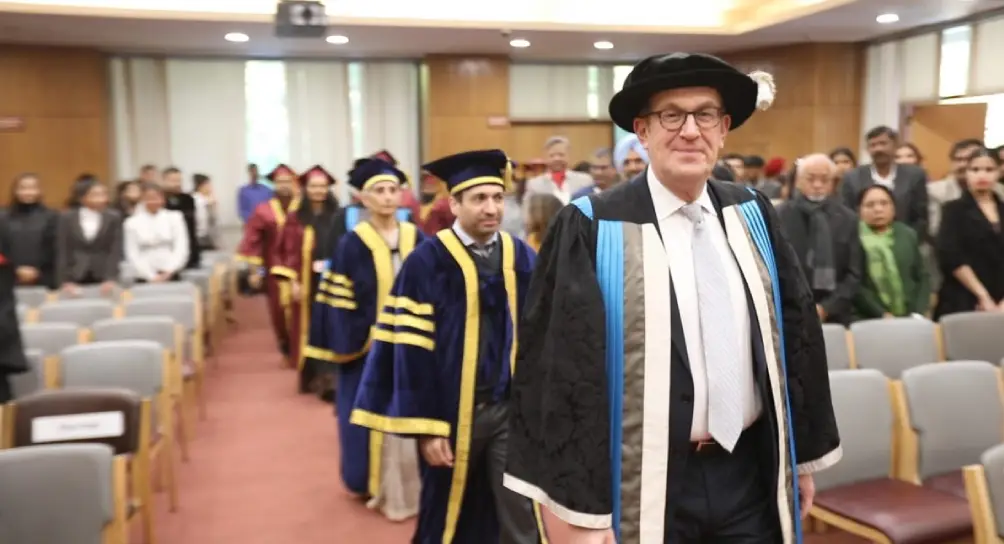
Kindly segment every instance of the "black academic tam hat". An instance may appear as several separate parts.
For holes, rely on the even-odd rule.
[[[426,164],[422,168],[446,183],[452,196],[472,187],[485,184],[496,184],[507,190],[511,184],[513,163],[501,149],[470,151],[448,156]]]
[[[636,64],[625,80],[622,89],[613,96],[609,105],[610,116],[617,126],[629,132],[634,132],[634,120],[648,105],[649,98],[662,91],[690,87],[708,87],[716,89],[722,98],[724,111],[731,117],[731,129],[737,129],[750,118],[756,108],[767,109],[773,101],[775,91],[773,77],[765,72],[758,71],[747,75],[718,57],[704,54],[678,52],[664,55],[652,56]]]
[[[314,165],[299,176],[299,182],[302,186],[306,186],[310,178],[316,175],[324,176],[327,179],[328,185],[334,185],[336,181],[334,177],[325,169],[320,165]]]
[[[378,159],[368,159],[355,167],[352,171],[349,180],[349,184],[358,190],[363,191],[376,184],[381,182],[390,181],[398,183],[399,185],[407,182],[407,175],[388,162]]]

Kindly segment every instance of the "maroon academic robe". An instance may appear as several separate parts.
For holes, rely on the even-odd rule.
[[[284,286],[293,281],[300,285],[300,300],[290,300],[289,311],[290,362],[302,372],[304,371],[303,350],[306,345],[308,333],[310,329],[311,303],[314,299],[314,276],[321,272],[322,261],[314,261],[314,251],[317,237],[314,228],[310,225],[303,225],[295,214],[290,214],[287,222],[280,234],[276,249],[276,262],[270,267],[271,278],[280,280]]]
[[[290,353],[289,315],[290,305],[288,285],[268,273],[278,262],[277,249],[282,231],[288,217],[299,207],[299,199],[293,199],[287,209],[283,209],[281,202],[276,197],[258,205],[246,222],[243,237],[238,249],[238,256],[254,267],[260,267],[265,271],[264,282],[265,292],[267,297],[270,320],[281,352],[288,357]]]
[[[449,207],[449,195],[443,194],[428,204],[422,206],[418,218],[416,222],[424,233],[431,236],[444,229],[449,228],[453,225],[455,218]]]

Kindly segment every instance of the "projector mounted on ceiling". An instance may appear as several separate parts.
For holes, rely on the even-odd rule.
[[[283,38],[320,38],[325,36],[327,32],[327,17],[324,4],[320,1],[306,0],[283,0],[277,3],[276,24],[276,36]]]

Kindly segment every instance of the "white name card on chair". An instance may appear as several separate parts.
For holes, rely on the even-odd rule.
[[[125,431],[125,421],[124,414],[120,411],[110,411],[67,415],[38,417],[32,420],[32,426],[31,443],[41,443],[121,437]]]

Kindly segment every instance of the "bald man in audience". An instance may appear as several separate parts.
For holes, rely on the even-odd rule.
[[[840,198],[834,195],[835,187],[836,166],[827,155],[820,153],[806,156],[796,161],[796,180],[797,194],[778,208],[782,229],[795,251],[812,290],[818,314],[822,322],[849,324],[852,316],[852,303],[861,280],[863,255],[858,232],[859,220],[855,212],[843,204]]]
[[[543,193],[552,194],[560,199],[566,205],[574,194],[593,185],[593,178],[588,174],[569,169],[569,159],[570,143],[568,139],[563,136],[552,136],[545,144],[545,152],[548,171],[527,181],[524,197],[524,202],[529,201],[527,197],[535,193]]]

